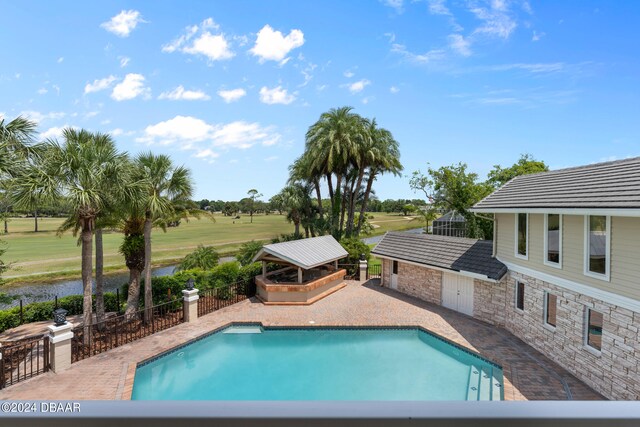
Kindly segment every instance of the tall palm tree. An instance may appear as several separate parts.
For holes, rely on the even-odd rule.
[[[3,118],[0,119],[0,179],[4,180],[9,177],[15,177],[19,172],[21,167],[24,166],[23,162],[38,152],[38,146],[33,144],[35,138],[37,125],[36,123],[20,116],[8,122]]]
[[[379,175],[386,173],[391,173],[396,176],[400,176],[403,167],[400,161],[400,157],[399,144],[394,138],[390,131],[378,127],[374,119],[369,124],[367,132],[367,136],[370,140],[365,157],[369,167],[366,187],[360,209],[358,223],[355,232],[357,236],[360,232],[364,223],[365,212],[369,198],[372,192],[372,185]]]
[[[343,178],[346,172],[358,138],[362,130],[360,116],[351,112],[352,107],[342,107],[337,109],[332,109],[322,114],[319,120],[310,127],[306,134],[305,150],[311,158],[309,166],[319,174],[325,176],[330,194],[332,211],[331,216],[334,235],[339,238],[339,218],[341,210],[342,197],[341,192]],[[335,188],[332,179],[332,174],[336,176]]]
[[[188,216],[188,211],[186,207],[193,192],[193,182],[189,170],[182,166],[174,167],[169,157],[165,155],[157,155],[150,152],[138,155],[135,162],[138,169],[139,179],[143,182],[146,189],[144,200],[144,249],[145,261],[144,265],[145,275],[145,291],[144,295],[145,313],[145,320],[149,320],[151,315],[152,299],[151,260],[152,255],[151,236],[154,221],[180,209]]]
[[[118,193],[127,194],[130,190],[126,177],[127,154],[118,152],[112,139],[104,135],[91,133],[85,130],[65,128],[62,135],[64,143],[60,144],[54,140],[46,140],[46,149],[38,162],[26,170],[15,187],[15,199],[17,205],[30,206],[37,200],[54,201],[65,195],[71,208],[71,214],[65,224],[73,224],[80,231],[83,292],[83,321],[85,327],[90,327],[92,319],[92,257],[93,235],[97,218],[107,206],[111,194]],[[85,341],[90,337],[85,332]]]

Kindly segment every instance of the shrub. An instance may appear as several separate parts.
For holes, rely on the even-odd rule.
[[[263,246],[263,244],[254,240],[243,243],[237,253],[236,258],[241,264],[243,266],[249,265],[252,261],[253,258],[259,251]]]
[[[262,274],[262,265],[260,262],[256,262],[243,266],[239,271],[238,279],[244,282],[247,282],[251,280],[256,276]]]
[[[218,264],[219,258],[218,252],[211,246],[206,247],[200,244],[195,251],[187,255],[177,267],[178,270],[183,270],[196,269],[209,270],[213,268]]]
[[[368,245],[357,238],[344,238],[339,242],[343,247],[349,254],[346,259],[341,260],[341,263],[352,264],[358,264],[362,253],[367,261],[370,257],[370,248]]]
[[[211,279],[216,287],[237,282],[240,270],[240,266],[238,262],[227,262],[218,266],[211,271]]]
[[[19,308],[15,307],[10,309],[0,311],[0,332],[16,327],[20,325],[20,321]]]

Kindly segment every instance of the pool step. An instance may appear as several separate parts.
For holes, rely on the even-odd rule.
[[[221,333],[226,334],[258,334],[262,333],[262,327],[258,326],[232,326],[226,329]]]
[[[467,399],[469,401],[477,401],[479,396],[480,374],[480,369],[473,365],[471,365],[470,373],[469,377]]]
[[[470,370],[468,386],[467,399],[469,401],[487,401],[494,400],[499,401],[502,397],[502,387],[499,380],[494,375],[493,369],[491,367],[481,368],[472,365]]]

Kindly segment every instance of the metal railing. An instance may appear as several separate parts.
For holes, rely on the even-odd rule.
[[[92,356],[137,340],[180,324],[184,321],[183,302],[182,297],[152,307],[145,316],[146,309],[141,309],[131,314],[126,314],[109,318],[101,322],[93,324],[87,327],[80,325],[73,329],[72,348],[72,363],[79,361]]]
[[[376,265],[369,264],[367,270],[367,280],[374,279],[381,279],[382,272],[382,268],[381,264],[374,264]]]
[[[50,367],[50,358],[49,337],[45,335],[39,335],[25,338],[0,348],[0,389],[1,389],[49,371]]]
[[[199,292],[198,307],[198,317],[202,316],[239,302],[256,295],[256,288],[255,281],[253,278],[249,280],[242,280],[238,282],[220,287],[217,287]]]

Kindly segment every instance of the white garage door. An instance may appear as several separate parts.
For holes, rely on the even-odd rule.
[[[472,278],[467,277],[456,274],[443,272],[442,293],[442,305],[446,307],[463,313],[472,316],[473,314],[473,295],[474,287]]]

